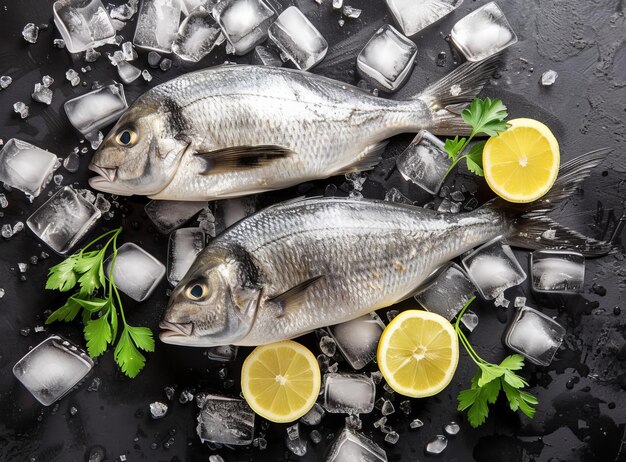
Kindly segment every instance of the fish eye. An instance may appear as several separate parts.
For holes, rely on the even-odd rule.
[[[188,298],[194,300],[198,300],[205,297],[208,293],[208,289],[204,284],[196,283],[191,285],[187,287],[186,293]]]
[[[137,134],[133,131],[128,129],[125,129],[117,134],[116,139],[117,143],[122,146],[131,146],[136,143],[137,138]]]

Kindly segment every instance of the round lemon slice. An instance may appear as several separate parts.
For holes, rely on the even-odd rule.
[[[417,310],[407,310],[396,316],[383,332],[379,342],[377,356],[379,368],[388,384],[398,393],[411,397],[427,397],[440,393],[450,382],[458,365],[459,350],[457,336],[450,322],[438,314]]]
[[[535,201],[547,193],[554,183],[557,177],[560,163],[559,145],[555,137],[547,126],[536,120],[525,118],[509,120],[510,127],[495,137],[491,137],[486,143],[483,152],[483,166],[485,179],[492,190],[501,197],[510,202],[524,203]]]
[[[294,421],[306,414],[312,407],[318,397],[321,384],[321,376],[318,363],[312,352],[302,345],[290,340],[257,347],[245,360],[242,367],[241,380],[242,391],[245,399],[249,405],[256,413],[270,421],[280,423]]]

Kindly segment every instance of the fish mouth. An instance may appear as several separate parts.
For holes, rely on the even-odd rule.
[[[109,182],[114,182],[116,178],[117,174],[117,167],[109,168],[111,167],[102,167],[91,163],[88,168],[92,171],[96,173],[103,179]],[[98,178],[97,176],[93,178]]]
[[[88,168],[98,175],[88,179],[90,187],[106,193],[121,195],[132,195],[133,193],[118,182],[116,182],[118,171],[118,167],[104,167],[91,163]]]
[[[162,330],[159,336],[161,340],[168,339],[172,337],[189,337],[192,335],[194,326],[192,322],[184,323],[178,323],[166,321],[161,321],[159,324],[159,328]]]

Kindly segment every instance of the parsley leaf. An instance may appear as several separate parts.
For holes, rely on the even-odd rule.
[[[76,316],[77,316],[81,309],[81,305],[76,302],[71,296],[65,304],[50,314],[50,316],[46,319],[45,324],[49,324],[56,321],[63,321],[68,322],[74,320]]]
[[[48,278],[46,282],[45,289],[56,290],[63,292],[71,290],[77,283],[77,276],[74,270],[74,268],[78,260],[78,255],[73,255],[60,263],[50,268],[48,272]]]
[[[116,362],[120,367],[122,371],[131,378],[136,377],[139,372],[145,365],[145,358],[135,346],[126,327],[121,334],[114,352],[114,357]]]
[[[108,344],[112,341],[112,336],[111,327],[108,318],[108,313],[96,319],[88,321],[84,328],[84,335],[87,342],[87,349],[90,356],[95,357],[99,356],[105,352]]]
[[[464,138],[459,139],[456,135],[454,139],[449,138],[445,140],[444,148],[449,157],[453,160],[464,147],[467,140]]]

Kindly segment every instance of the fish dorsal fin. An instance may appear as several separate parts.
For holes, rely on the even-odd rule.
[[[325,276],[319,275],[304,281],[303,282],[272,298],[268,299],[268,301],[276,306],[277,312],[277,317],[282,317],[286,312],[295,308],[301,305],[303,301],[308,289]]]
[[[221,173],[236,170],[250,168],[262,167],[281,159],[291,156],[295,153],[287,148],[274,145],[259,145],[255,146],[236,146],[203,153],[195,153],[195,156],[203,159],[206,163],[206,169],[200,173],[206,175],[217,173]]]

